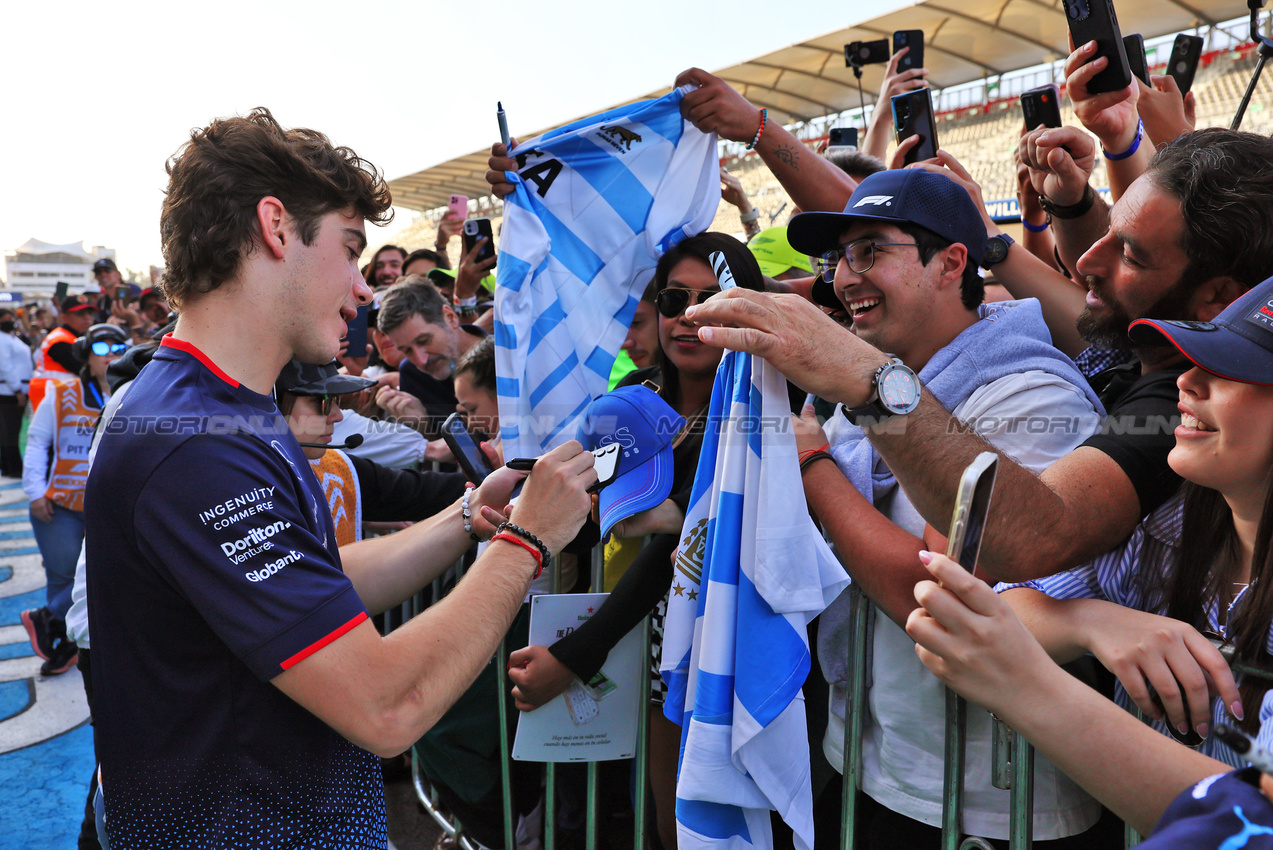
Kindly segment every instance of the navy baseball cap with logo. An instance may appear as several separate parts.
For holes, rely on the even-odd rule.
[[[980,266],[988,236],[981,214],[967,192],[948,177],[919,168],[880,171],[861,180],[842,213],[806,212],[793,216],[788,227],[788,240],[794,248],[813,257],[835,248],[842,233],[857,221],[875,221],[894,224],[907,223],[918,225],[952,243],[959,242],[967,248],[970,264]]]
[[[615,523],[660,504],[670,495],[673,482],[673,443],[686,422],[654,391],[642,385],[617,388],[597,398],[585,411],[576,438],[588,451],[618,444],[621,454],[617,460],[616,478],[598,493],[601,533],[603,540]]]
[[[1133,321],[1128,330],[1133,343],[1161,345],[1165,342],[1173,346],[1195,365],[1220,377],[1239,382],[1273,386],[1273,277],[1254,287],[1223,310],[1212,322],[1175,321],[1144,318]]]

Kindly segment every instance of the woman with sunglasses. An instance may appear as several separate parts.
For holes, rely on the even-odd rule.
[[[721,233],[709,232],[688,238],[664,254],[657,265],[651,287],[658,316],[658,347],[654,365],[628,374],[620,385],[656,383],[660,396],[687,421],[673,448],[674,478],[670,497],[659,505],[617,524],[607,554],[607,573],[615,561],[615,548],[639,549],[609,597],[588,622],[550,647],[529,646],[511,654],[509,675],[515,686],[513,693],[518,708],[527,712],[561,694],[576,676],[586,682],[600,670],[610,650],[629,631],[662,603],[674,576],[670,558],[677,544],[697,466],[705,417],[722,351],[702,344],[697,338],[697,326],[685,317],[686,308],[721,291],[709,259],[714,252],[723,253],[738,287],[762,291],[764,282],[756,260],[741,241]],[[665,847],[675,847],[675,772],[681,731],[656,708],[650,711],[650,776],[660,837]],[[657,654],[653,661],[654,701],[662,703]],[[661,638],[661,618],[655,617],[655,646]],[[637,539],[652,534],[643,548]]]
[[[1180,418],[1168,463],[1185,481],[1180,493],[1144,520],[1124,546],[1080,568],[1021,586],[1000,586],[1001,596],[991,601],[971,580],[958,579],[957,600],[924,583],[915,595],[928,612],[913,615],[906,629],[924,648],[920,657],[940,678],[1005,719],[1089,791],[1144,831],[1188,783],[1245,763],[1213,734],[1216,722],[1239,726],[1268,749],[1273,740],[1273,697],[1267,679],[1245,674],[1236,682],[1221,654],[1204,633],[1210,632],[1234,649],[1238,661],[1270,668],[1273,628],[1273,306],[1273,278],[1231,304],[1211,324],[1141,319],[1131,325],[1131,339],[1141,344],[1172,345],[1195,366],[1178,378]],[[1057,675],[1033,641],[1021,641],[1019,617],[1055,662],[1091,652],[1119,678],[1123,703],[1129,695],[1165,735],[1168,720],[1178,740],[1193,732],[1199,754],[1172,746],[1133,744],[1120,708],[1094,702],[1080,684]],[[958,569],[938,558],[936,569],[954,575]],[[1153,688],[1166,710],[1150,695]]]
[[[87,478],[89,450],[95,426],[111,389],[106,378],[107,367],[127,351],[131,340],[126,332],[113,324],[96,324],[72,345],[73,354],[84,363],[78,381],[50,382],[49,394],[54,403],[39,405],[31,421],[24,459],[23,488],[30,502],[30,518],[47,579],[45,607],[21,612],[21,619],[35,652],[42,658],[41,675],[50,676],[65,672],[76,663],[78,648],[66,635],[65,617],[70,607],[75,567],[84,536],[83,494]]]

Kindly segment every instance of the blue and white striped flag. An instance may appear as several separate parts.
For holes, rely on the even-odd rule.
[[[501,434],[506,457],[534,457],[573,437],[585,406],[606,391],[612,366],[658,258],[685,237],[704,231],[713,219],[721,195],[715,135],[701,133],[679,115],[685,87],[656,100],[636,103],[576,122],[520,144],[513,152],[519,171],[505,173],[516,189],[507,199],[499,249],[494,330]]]
[[[805,626],[848,585],[848,577],[807,514],[784,378],[764,360],[729,350],[717,372],[698,469],[684,528],[665,623],[661,666],[668,688],[664,713],[683,727],[676,805],[679,848],[769,848],[772,844],[768,811],[777,810],[795,833],[796,848],[813,847],[813,827],[808,738],[801,688],[812,665]]]

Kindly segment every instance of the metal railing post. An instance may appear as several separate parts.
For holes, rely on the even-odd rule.
[[[849,650],[849,679],[845,711],[842,792],[841,850],[855,850],[857,833],[857,800],[862,778],[862,735],[865,723],[868,661],[867,657],[870,602],[864,593],[855,585],[850,585],[851,644]]]
[[[598,762],[592,761],[587,764],[587,780],[585,826],[585,850],[596,850],[598,834]],[[604,587],[604,546],[599,543],[591,549],[591,575],[590,588],[592,592],[600,592]]]
[[[945,689],[944,784],[941,845],[944,850],[958,850],[960,844],[963,792],[966,718],[967,702],[952,690]]]

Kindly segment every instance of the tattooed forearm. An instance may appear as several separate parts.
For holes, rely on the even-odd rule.
[[[793,170],[799,170],[799,155],[797,146],[793,145],[781,145],[774,150],[774,157]]]

